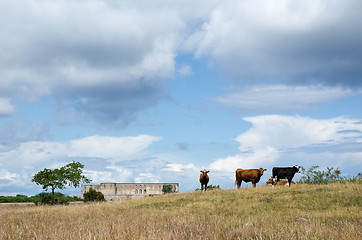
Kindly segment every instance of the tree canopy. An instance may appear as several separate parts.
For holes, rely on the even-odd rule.
[[[58,169],[53,169],[53,170],[45,168],[45,169],[39,172],[34,175],[32,181],[39,185],[41,185],[44,190],[48,190],[49,187],[52,191],[52,199],[54,202],[54,195],[55,189],[65,189],[67,185],[75,187],[79,187],[81,183],[90,183],[91,180],[86,177],[82,174],[84,165],[78,162],[73,161],[73,162],[66,165]]]

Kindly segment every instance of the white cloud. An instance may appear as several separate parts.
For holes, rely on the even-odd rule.
[[[317,107],[324,103],[336,101],[340,99],[356,95],[361,93],[361,91],[356,91],[339,87],[330,87],[318,85],[304,86],[272,85],[274,86],[256,86],[236,92],[235,90],[229,94],[213,98],[213,100],[223,105],[237,109],[244,110],[251,112],[279,112],[303,110]]]
[[[184,76],[193,75],[194,73],[191,66],[189,65],[182,65],[178,70],[179,74],[182,76]]]
[[[11,173],[5,169],[1,169],[0,172],[0,180],[6,180],[12,182],[16,182],[16,180],[20,178],[20,175],[16,173]]]
[[[182,17],[192,18],[187,14],[181,14],[176,5],[166,5],[158,7],[160,3],[132,3],[97,0],[75,1],[64,0],[55,2],[47,0],[35,1],[28,0],[22,1],[15,0],[10,2],[1,1],[0,8],[2,38],[0,40],[0,69],[1,73],[0,94],[28,101],[34,102],[48,95],[55,96],[67,111],[81,113],[99,122],[118,127],[126,125],[135,117],[136,112],[151,106],[165,97],[164,88],[164,80],[173,75],[175,70],[175,55],[186,24]],[[0,114],[9,114],[13,109],[2,101],[0,105]],[[17,16],[22,16],[21,21]]]
[[[360,67],[361,58],[360,51],[362,40],[362,36],[358,31],[362,17],[354,10],[361,7],[361,2],[357,0],[340,1],[336,0],[300,1],[276,0],[267,1],[259,0],[231,1],[222,1],[211,13],[208,20],[185,42],[186,48],[195,53],[196,57],[211,57],[219,64],[226,74],[243,83],[277,82],[302,83],[336,83],[361,86],[361,79],[362,73]],[[355,50],[359,54],[354,54]]]
[[[13,114],[15,110],[15,106],[10,103],[10,99],[4,98],[0,98],[0,117],[3,116],[8,116]]]
[[[112,175],[112,172],[108,171],[100,171],[84,170],[84,175],[88,177],[88,178],[92,180],[93,181],[89,184],[95,183],[99,183],[114,182],[114,179]]]
[[[130,177],[132,176],[132,172],[129,171],[123,168],[117,167],[106,167],[106,169],[110,169],[108,171],[90,170],[84,170],[84,174],[90,179],[92,180],[91,184],[94,183],[116,182],[126,182],[130,181]]]
[[[170,163],[172,164],[168,164],[164,170],[178,172],[183,172],[187,170],[196,170],[196,167],[192,164],[184,164],[174,163]]]
[[[95,182],[113,182],[134,181],[132,177],[135,171],[131,168],[140,164],[139,161],[143,161],[144,158],[149,158],[151,154],[146,150],[151,144],[161,140],[161,138],[148,135],[138,135],[140,136],[124,137],[92,136],[65,142],[24,142],[10,150],[5,149],[0,153],[1,173],[0,184],[10,186],[22,185],[24,183],[30,183],[32,174],[45,168],[58,168],[74,160],[79,161],[85,165],[84,172],[88,176]]]
[[[134,155],[144,154],[144,150],[151,144],[154,142],[161,140],[161,138],[147,135],[140,135],[135,137],[119,137],[97,136],[91,136],[84,138],[70,141],[71,144],[70,149],[70,156],[81,156],[90,157],[109,158],[116,159],[124,157],[131,157]]]
[[[218,0],[193,2],[189,1],[176,2],[158,1],[154,2],[142,1],[137,2],[102,0],[71,1],[67,0],[54,1],[48,0],[33,1],[29,0],[0,1],[0,31],[2,35],[0,42],[0,69],[1,73],[0,94],[11,99],[34,102],[41,100],[45,96],[51,96],[59,106],[62,123],[72,121],[81,117],[96,121],[104,127],[113,128],[125,127],[136,118],[138,112],[153,106],[166,97],[164,81],[175,74],[175,58],[184,39],[192,32],[217,4]],[[14,111],[13,107],[3,100],[0,104],[0,115],[9,115]],[[191,74],[190,69],[185,69],[181,72]]]
[[[135,182],[138,183],[156,183],[160,182],[160,177],[155,175],[156,174],[150,173],[140,173],[138,177],[135,178]]]
[[[327,155],[331,151],[330,147],[334,148],[341,147],[340,152],[334,154],[334,158],[327,158],[331,160],[330,164],[335,165],[342,162],[345,154],[349,153],[350,155],[361,154],[361,150],[350,153],[351,149],[346,148],[343,150],[344,144],[351,144],[362,143],[362,125],[360,119],[349,119],[344,117],[340,117],[329,119],[314,119],[306,117],[294,116],[265,115],[260,116],[244,118],[244,120],[249,122],[253,125],[249,130],[243,133],[236,138],[240,145],[239,147],[240,153],[236,155],[215,160],[210,166],[211,170],[230,171],[234,171],[238,168],[257,168],[277,164],[280,159],[284,159],[294,155],[294,157],[289,159],[289,164],[294,166],[296,153],[310,153],[311,157],[314,153],[309,148],[318,149]],[[349,162],[349,165],[355,165],[359,163],[354,156],[354,162]],[[305,160],[304,162],[311,165],[319,165]],[[311,158],[315,161],[317,158]]]

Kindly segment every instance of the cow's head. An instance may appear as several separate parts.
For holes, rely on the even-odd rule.
[[[293,167],[296,171],[295,172],[299,173],[300,171],[300,166],[296,165]]]
[[[273,177],[269,177],[271,178],[266,182],[266,184],[270,184],[273,185],[274,184],[274,180]]]
[[[261,176],[262,176],[265,171],[267,171],[267,169],[259,168],[260,177]]]
[[[204,170],[200,170],[200,171],[205,177],[207,174],[207,173],[211,172],[205,169]]]

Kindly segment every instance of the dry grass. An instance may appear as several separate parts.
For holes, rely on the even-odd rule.
[[[216,190],[204,193],[187,193],[148,197],[141,199],[112,203],[86,204],[70,206],[0,206],[0,239],[173,239],[361,239],[362,213],[361,191],[362,185],[354,183],[347,184],[315,185],[300,185],[289,188],[283,187],[277,188],[265,187],[249,188],[238,190]]]

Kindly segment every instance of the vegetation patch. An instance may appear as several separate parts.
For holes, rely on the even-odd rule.
[[[0,205],[0,239],[174,239],[360,239],[362,218],[360,213],[362,209],[360,197],[362,188],[362,184],[349,182],[322,185],[306,184],[299,184],[290,188],[286,187],[274,187],[260,186],[256,188],[248,188],[187,193],[176,193],[125,201],[63,206],[35,206],[31,207],[9,206]]]

